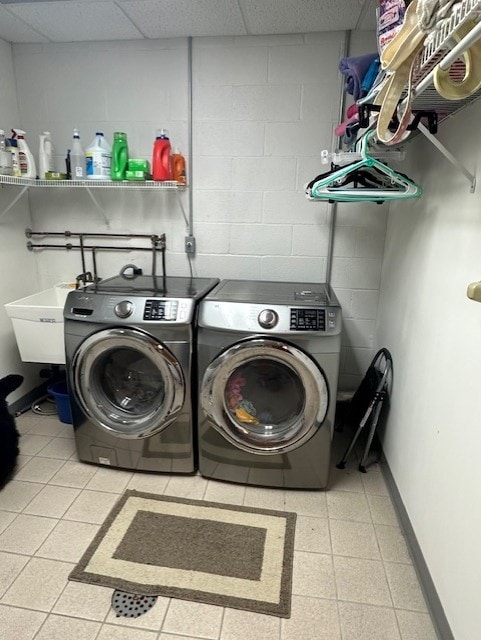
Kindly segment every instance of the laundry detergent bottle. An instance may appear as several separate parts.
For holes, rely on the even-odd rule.
[[[161,129],[157,131],[156,138],[153,149],[152,164],[152,177],[154,181],[165,181],[172,180],[171,155],[171,146],[167,129]]]
[[[171,160],[172,172],[172,179],[180,184],[186,184],[186,168],[185,159],[178,149],[174,149]]]
[[[107,141],[105,140],[103,132],[96,132],[95,138],[86,150],[86,175],[88,179],[101,180],[110,180],[112,152],[111,148]]]
[[[119,181],[125,180],[128,161],[128,152],[127,135],[123,132],[114,132],[114,140],[112,150],[111,179]]]
[[[18,129],[13,129],[17,142],[19,158],[21,178],[36,178],[37,176],[35,160],[25,139],[25,131]]]

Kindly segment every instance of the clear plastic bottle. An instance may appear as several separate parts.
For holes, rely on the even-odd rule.
[[[72,180],[84,180],[86,176],[86,157],[81,145],[79,131],[76,129],[73,130],[73,140],[70,152],[70,172]]]
[[[114,140],[112,150],[111,179],[114,180],[125,180],[128,161],[128,152],[127,135],[123,132],[114,132]]]
[[[105,139],[103,132],[96,132],[95,138],[86,150],[86,177],[89,179],[106,180],[110,180],[112,152],[111,148]]]
[[[154,143],[152,162],[152,178],[156,181],[165,181],[172,180],[171,157],[171,146],[167,129],[159,129],[156,134],[156,139]]]
[[[5,175],[12,175],[13,170],[12,167],[12,155],[9,149],[7,151],[5,132],[0,129],[0,174]]]
[[[25,131],[18,129],[13,129],[17,139],[18,150],[19,154],[20,167],[21,177],[28,178],[35,178],[37,177],[35,160],[25,139]]]
[[[53,157],[54,151],[50,132],[44,131],[39,137],[39,178],[43,180],[46,173],[54,171],[54,166]]]
[[[177,148],[175,148],[171,158],[172,172],[172,179],[177,182],[181,184],[186,184],[186,166],[184,157]]]

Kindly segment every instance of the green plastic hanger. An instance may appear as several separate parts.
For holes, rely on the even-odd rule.
[[[367,151],[369,140],[375,135],[375,131],[370,131],[362,138],[360,148],[361,160],[350,164],[318,177],[306,186],[306,196],[312,200],[323,200],[347,202],[361,202],[365,201],[380,202],[387,200],[415,198],[420,197],[423,192],[422,188],[404,175],[397,172],[382,162],[368,155]],[[359,180],[364,176],[365,180]]]

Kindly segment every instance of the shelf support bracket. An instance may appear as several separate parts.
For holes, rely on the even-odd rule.
[[[444,156],[451,163],[465,176],[470,183],[470,192],[474,194],[476,187],[476,177],[465,168],[444,146],[422,123],[418,123],[418,129]]]
[[[105,210],[98,201],[93,194],[91,189],[88,187],[86,187],[86,190],[92,201],[97,208],[101,213],[103,217],[106,224],[107,228],[110,228],[110,224],[106,216],[105,211]]]
[[[8,212],[17,202],[23,195],[28,189],[28,186],[24,186],[22,189],[2,212],[0,216],[0,218],[3,218]]]

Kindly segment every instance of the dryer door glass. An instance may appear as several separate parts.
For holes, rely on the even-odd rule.
[[[238,343],[225,351],[211,363],[204,376],[201,395],[202,406],[211,424],[231,442],[243,450],[263,454],[277,454],[295,449],[310,438],[321,426],[327,413],[329,401],[328,385],[323,372],[310,356],[288,343],[273,339],[255,338]]]
[[[91,336],[81,344],[72,361],[71,374],[72,388],[86,414],[98,425],[110,433],[127,438],[147,437],[163,429],[175,419],[184,404],[185,384],[180,364],[168,349],[149,335],[137,329],[114,328],[101,331]]]

